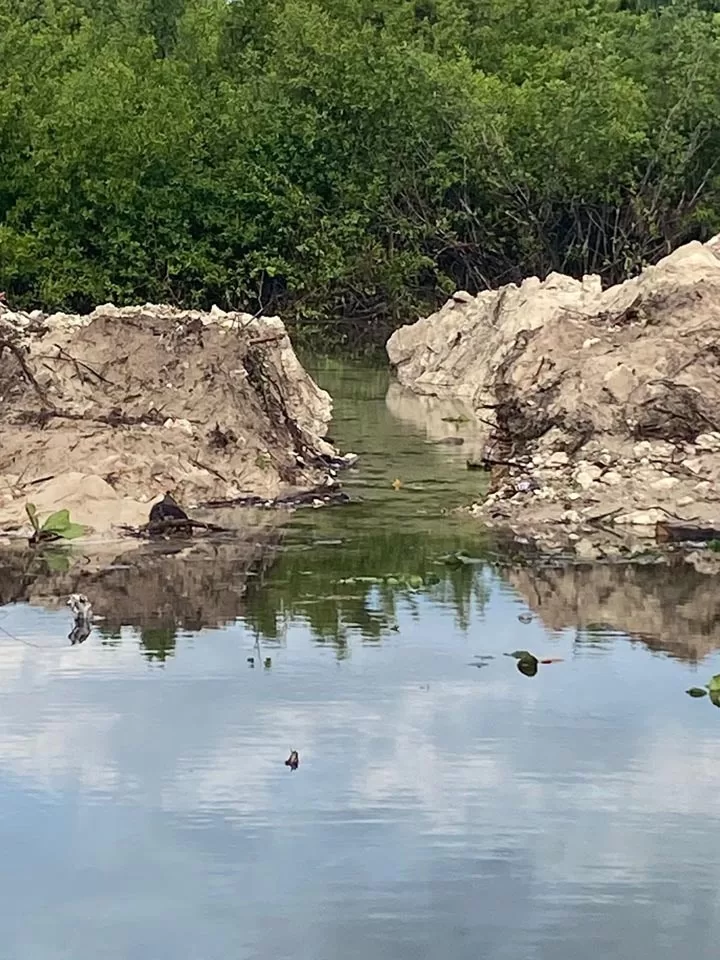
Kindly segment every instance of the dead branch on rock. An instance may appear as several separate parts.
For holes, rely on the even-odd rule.
[[[150,409],[145,414],[134,416],[125,414],[118,408],[113,408],[109,413],[92,416],[85,414],[78,414],[56,409],[37,411],[20,411],[15,418],[15,423],[44,426],[53,419],[60,419],[105,425],[114,427],[123,426],[134,426],[146,424],[160,425],[169,416],[154,408]]]
[[[63,360],[74,364],[78,377],[82,380],[81,368],[86,370],[102,382],[109,384],[112,382],[109,380],[84,361],[79,360],[71,355],[59,345],[57,345],[58,353],[58,357],[53,357],[38,355],[38,359]]]
[[[221,533],[226,535],[237,531],[211,523],[187,519],[174,519],[151,521],[139,527],[135,527],[124,524],[119,527],[125,533],[136,538],[141,539],[170,536],[192,536],[194,531],[201,531],[214,534]]]
[[[22,354],[22,349],[6,338],[0,338],[0,358],[4,349],[8,349],[13,354],[21,369],[24,377],[44,404],[49,407],[54,408],[54,404],[47,396],[47,394],[40,385],[27,364]]]
[[[653,439],[693,441],[700,434],[710,429],[717,432],[720,428],[714,420],[704,412],[705,398],[699,392],[681,384],[675,384],[666,381],[663,385],[665,389],[661,395],[651,398],[640,405],[633,431],[634,439]]]

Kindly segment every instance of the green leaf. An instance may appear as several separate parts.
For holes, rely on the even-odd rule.
[[[56,533],[62,535],[64,531],[70,523],[70,519],[69,510],[65,509],[61,509],[47,517],[43,524],[41,530]]]
[[[35,532],[38,532],[40,528],[39,521],[37,515],[37,509],[34,503],[28,503],[25,505],[25,509],[31,523]]]
[[[59,533],[64,539],[69,540],[78,538],[84,535],[86,531],[84,526],[73,522],[70,522],[62,531],[58,531]]]
[[[690,696],[695,698],[699,698],[703,697],[707,695],[707,690],[697,687],[692,687],[685,691]]]

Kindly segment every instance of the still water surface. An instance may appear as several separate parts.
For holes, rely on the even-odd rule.
[[[141,571],[130,562],[93,581],[71,581],[83,558],[59,574],[2,560],[0,583],[4,601],[30,596],[34,603],[6,603],[0,615],[0,751],[0,955],[7,960],[360,960],[438,958],[513,960],[714,958],[720,933],[720,714],[708,700],[691,700],[683,691],[720,671],[720,613],[712,581],[680,569],[498,567],[489,561],[450,567],[437,559],[458,549],[481,560],[489,549],[483,532],[443,511],[468,500],[479,481],[464,469],[464,447],[431,445],[418,419],[399,419],[386,405],[383,373],[327,365],[317,376],[338,395],[334,439],[362,456],[346,487],[362,504],[296,514],[285,530],[258,528],[259,559],[201,552],[190,559],[151,557]],[[51,610],[41,597],[77,583],[113,598],[114,611],[82,646],[69,646],[67,610]],[[564,660],[525,678],[504,653],[519,648]],[[158,604],[156,591],[181,583],[182,602]],[[283,765],[293,747],[301,756],[297,773]],[[450,436],[464,427],[443,420]]]

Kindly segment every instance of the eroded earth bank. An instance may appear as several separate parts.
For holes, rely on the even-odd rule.
[[[456,293],[437,313],[396,331],[387,344],[388,356],[400,383],[420,396],[457,399],[472,410],[481,430],[480,461],[490,474],[487,495],[470,509],[486,523],[528,533],[551,545],[569,541],[589,556],[617,552],[619,539],[655,536],[657,522],[720,525],[720,236],[708,242],[687,244],[627,282],[602,291],[599,277],[589,276],[580,281],[558,274],[478,294]]]
[[[41,514],[68,507],[73,519],[99,535],[121,524],[141,524],[147,520],[149,505],[169,489],[188,507],[251,496],[271,498],[335,485],[336,450],[324,438],[332,408],[330,396],[318,387],[299,362],[281,320],[213,310],[208,314],[152,305],[124,308],[105,305],[86,316],[27,314],[0,307],[0,528],[9,533],[26,530],[25,503],[33,501]]]

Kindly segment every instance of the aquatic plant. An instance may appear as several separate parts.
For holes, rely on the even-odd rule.
[[[29,540],[30,544],[35,544],[52,541],[59,539],[71,540],[82,536],[85,532],[85,527],[71,521],[68,509],[62,509],[50,514],[41,525],[35,504],[27,502],[25,509],[34,531]]]

